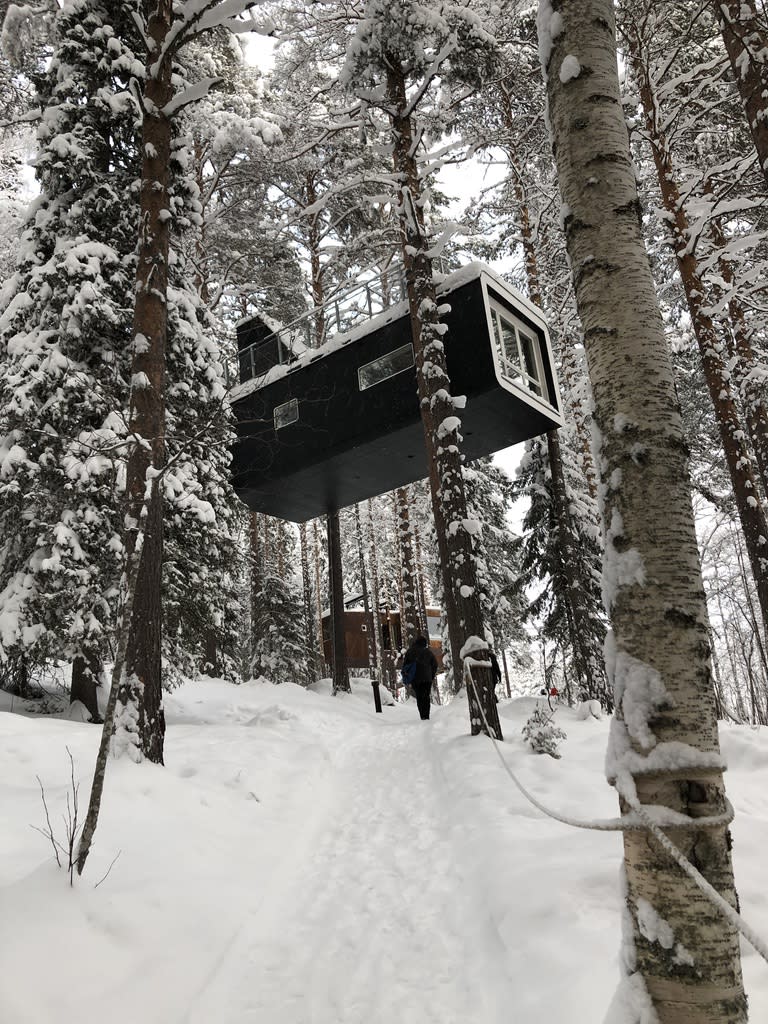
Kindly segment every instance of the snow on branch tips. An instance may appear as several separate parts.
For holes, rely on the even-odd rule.
[[[260,4],[251,0],[187,0],[174,5],[175,11],[179,16],[174,21],[155,60],[154,67],[159,67],[164,59],[170,54],[176,53],[182,46],[211,29],[222,27],[235,34],[243,34],[253,32],[270,36],[275,30],[275,25],[271,18],[256,19],[250,12]]]
[[[189,104],[194,103],[205,97],[213,86],[222,80],[218,77],[212,77],[208,78],[204,78],[185,89],[184,91],[174,96],[162,109],[162,114],[169,118],[173,117],[177,112]]]

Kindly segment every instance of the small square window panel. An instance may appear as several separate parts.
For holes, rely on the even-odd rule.
[[[295,397],[287,402],[275,407],[274,412],[274,429],[278,430],[298,421],[298,401]]]

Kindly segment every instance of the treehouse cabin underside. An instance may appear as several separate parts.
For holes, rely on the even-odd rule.
[[[428,471],[407,308],[402,304],[384,312],[351,334],[339,337],[315,352],[306,348],[294,361],[273,367],[235,388],[232,397],[238,433],[233,462],[235,491],[253,509],[298,523],[424,478]],[[452,394],[467,396],[466,408],[456,411],[461,420],[462,450],[470,461],[562,425],[547,330],[539,312],[488,269],[473,265],[445,279],[439,297],[452,307],[443,320],[449,328],[444,340]],[[239,337],[249,338],[247,323]]]

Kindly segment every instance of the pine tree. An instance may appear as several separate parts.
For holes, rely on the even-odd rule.
[[[559,741],[567,738],[566,733],[561,729],[553,724],[553,714],[546,712],[541,704],[538,702],[533,712],[523,727],[522,736],[536,754],[546,754],[556,759],[561,757],[558,748]]]
[[[470,89],[478,85],[488,67],[493,41],[469,9],[426,2],[370,0],[349,47],[343,80],[370,109],[379,108],[387,118],[397,184],[396,207],[400,230],[436,533],[443,576],[443,589],[453,665],[487,645],[477,582],[478,557],[468,519],[460,449],[459,420],[446,369],[442,335],[445,329],[437,299],[431,257],[432,248],[424,212],[429,190],[417,154],[428,127],[444,113],[451,88]],[[490,670],[475,669],[475,686],[469,693],[471,732],[489,731],[501,735]],[[438,75],[442,88],[435,101]]]
[[[565,693],[567,699],[597,699],[610,711],[613,707],[613,699],[606,682],[602,651],[607,628],[599,611],[601,607],[599,534],[593,508],[588,507],[577,516],[576,504],[579,488],[569,483],[580,476],[569,446],[561,445],[561,458],[568,480],[567,492],[571,495],[570,521],[574,536],[567,550],[568,563],[559,540],[558,511],[553,494],[552,475],[547,438],[538,438],[526,443],[526,453],[519,467],[513,495],[530,497],[530,505],[523,521],[524,536],[517,542],[517,553],[520,560],[520,574],[513,587],[520,598],[527,592],[535,594],[528,607],[528,614],[540,621],[542,638],[552,641],[565,657],[567,666]],[[584,591],[581,595],[581,607],[592,611],[575,623],[574,604],[569,598],[574,579]],[[572,641],[578,630],[577,647]]]
[[[666,216],[665,221],[676,260],[695,339],[700,351],[705,380],[713,406],[737,507],[749,554],[765,630],[768,636],[768,563],[762,551],[763,539],[768,537],[768,521],[757,482],[747,435],[732,383],[733,378],[727,340],[712,314],[706,281],[695,244],[702,217],[700,211],[694,224],[682,192],[674,154],[663,122],[664,114],[659,95],[651,48],[657,45],[661,25],[655,4],[652,10],[635,5],[631,14],[623,11],[623,36],[627,41],[632,71],[637,81],[646,134],[650,146]]]
[[[252,634],[251,674],[256,678],[263,677],[274,683],[292,682],[305,686],[308,680],[307,652],[301,618],[297,614],[297,599],[296,588],[270,565],[262,575],[256,589],[254,604],[254,616],[251,624]]]
[[[57,50],[38,86],[44,113],[38,132],[37,174],[41,190],[22,239],[20,267],[6,294],[8,300],[0,322],[3,480],[0,489],[0,529],[3,539],[0,591],[4,651],[33,663],[55,658],[84,661],[90,670],[104,657],[114,615],[123,545],[116,498],[124,452],[124,397],[128,388],[125,356],[129,343],[126,304],[130,301],[135,222],[125,198],[133,193],[133,141],[127,83],[133,61],[128,24],[119,39],[112,25],[122,26],[95,2],[76,0],[57,19]],[[129,118],[115,119],[112,101],[128,110]],[[86,703],[96,713],[94,688]]]

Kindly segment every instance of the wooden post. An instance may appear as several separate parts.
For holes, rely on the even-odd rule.
[[[505,682],[506,694],[507,698],[511,698],[511,689],[508,669],[506,655],[506,651],[502,649],[502,662],[504,670]]]

